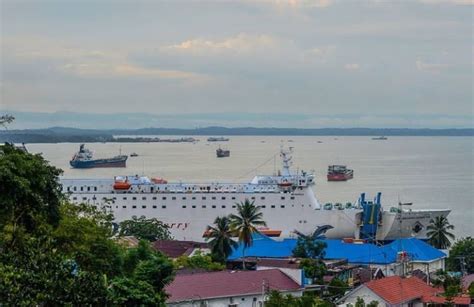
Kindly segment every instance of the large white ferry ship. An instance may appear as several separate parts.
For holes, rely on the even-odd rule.
[[[430,209],[424,210],[404,209],[400,206],[384,210],[380,202],[380,192],[373,201],[367,201],[363,193],[356,204],[321,205],[315,197],[312,187],[315,182],[314,174],[303,171],[292,173],[290,169],[291,163],[291,150],[282,150],[280,154],[283,164],[281,172],[274,175],[254,177],[250,183],[196,183],[168,182],[160,178],[153,178],[134,176],[119,177],[107,179],[61,179],[64,192],[69,194],[70,200],[75,203],[89,203],[111,211],[117,222],[137,216],[154,217],[167,224],[175,239],[203,241],[207,226],[212,224],[216,216],[224,216],[236,212],[236,203],[242,202],[248,199],[260,207],[270,232],[285,237],[293,237],[296,232],[311,233],[319,227],[326,229],[326,238],[342,238],[351,237],[364,239],[391,240],[401,237],[409,237],[426,238],[426,227],[431,219],[437,216],[448,216],[450,209]]]

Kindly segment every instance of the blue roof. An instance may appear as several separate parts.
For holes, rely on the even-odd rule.
[[[402,250],[407,252],[413,261],[430,261],[447,256],[444,253],[416,238],[405,239],[397,240],[387,245],[382,247],[372,244],[363,244],[345,243],[341,240],[320,240],[327,244],[324,259],[347,259],[349,263],[358,264],[389,264],[396,261],[398,251],[400,246],[402,246]],[[227,259],[232,260],[240,258],[244,255],[248,257],[273,258],[285,258],[292,257],[292,252],[296,245],[297,239],[285,239],[281,241],[274,240],[262,234],[255,234],[254,237],[253,245],[245,250],[245,254],[243,254],[243,244],[240,244]]]

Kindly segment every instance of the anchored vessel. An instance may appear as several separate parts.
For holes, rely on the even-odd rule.
[[[353,178],[353,171],[352,169],[348,169],[345,165],[332,165],[328,167],[327,180],[330,181],[345,181],[349,180]]]
[[[229,141],[229,138],[221,137],[210,137],[206,140],[209,142],[224,142]]]
[[[372,140],[387,140],[388,138],[384,136],[379,136],[381,137],[373,137]]]
[[[113,213],[117,222],[137,216],[155,217],[168,225],[173,236],[177,239],[203,241],[207,225],[211,225],[216,217],[236,213],[236,203],[249,199],[259,206],[268,227],[283,237],[293,236],[295,232],[310,233],[320,226],[327,230],[326,234],[327,238],[339,238],[352,237],[373,240],[392,240],[397,238],[415,236],[422,239],[426,238],[426,227],[431,219],[437,216],[447,216],[451,210],[446,209],[432,210],[400,210],[396,208],[386,210],[382,209],[380,192],[373,201],[366,200],[365,193],[360,196],[358,203],[335,206],[321,206],[313,192],[314,174],[303,171],[295,173],[290,172],[291,152],[282,149],[280,154],[283,164],[282,171],[275,175],[260,175],[255,177],[248,183],[198,183],[168,182],[161,178],[152,178],[135,176],[119,177],[107,179],[62,179],[63,191],[68,193],[71,201],[77,203],[89,203],[103,208]]]
[[[126,167],[126,161],[128,157],[127,155],[119,155],[111,158],[99,159],[93,159],[93,153],[89,149],[85,148],[85,144],[81,144],[79,151],[75,154],[70,162],[71,167],[76,168],[86,168],[109,167]]]

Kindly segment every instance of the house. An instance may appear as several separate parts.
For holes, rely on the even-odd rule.
[[[166,240],[159,240],[152,243],[152,248],[163,253],[165,255],[169,257],[174,259],[184,255],[185,256],[192,256],[198,251],[202,254],[209,254],[210,250],[207,243],[198,242],[190,241]]]
[[[444,304],[447,302],[446,298],[440,295],[442,291],[437,288],[432,287],[416,277],[403,278],[399,276],[393,276],[375,280],[373,280],[358,287],[348,293],[343,297],[337,301],[338,306],[354,306],[358,298],[362,298],[367,303],[374,301],[378,302],[380,306],[405,306],[409,307],[426,306],[429,304]],[[463,296],[453,298],[452,302],[457,306],[469,306],[470,298]]]
[[[169,296],[166,303],[169,306],[181,306],[185,307],[190,306],[227,307],[232,306],[247,307],[253,307],[260,306],[268,293],[272,290],[276,290],[286,295],[301,296],[302,292],[300,285],[291,278],[278,269],[267,269],[269,270],[245,271],[224,271],[177,275],[172,283],[165,287],[165,291]]]

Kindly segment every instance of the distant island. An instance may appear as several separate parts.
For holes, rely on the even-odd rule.
[[[51,127],[53,128],[41,129],[8,130],[0,131],[0,142],[29,143],[49,143],[72,142],[142,142],[148,140],[157,140],[153,138],[142,137],[149,135],[157,136],[161,135],[166,136],[188,136],[183,140],[191,140],[191,136],[309,136],[422,136],[474,136],[474,128],[454,129],[433,129],[387,128],[322,128],[312,129],[290,128],[265,128],[245,127],[237,128],[215,127],[210,127],[191,129],[167,128],[118,129],[99,130],[95,129],[82,129],[59,127]],[[137,138],[132,136],[141,136]]]

